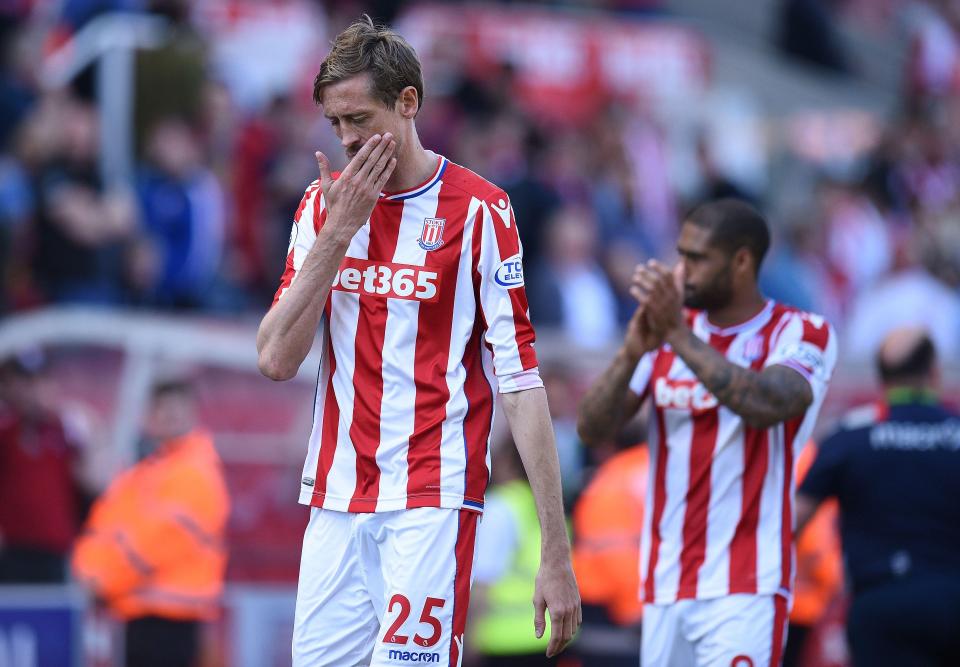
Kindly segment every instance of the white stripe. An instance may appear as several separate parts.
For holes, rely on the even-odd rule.
[[[727,594],[729,590],[730,558],[730,547],[742,510],[744,459],[744,433],[741,419],[729,409],[721,406],[718,411],[718,438],[711,471],[710,501],[707,516],[707,536],[705,558],[698,581],[698,597],[713,597]]]
[[[782,423],[768,429],[768,448],[769,464],[762,491],[757,533],[757,582],[758,592],[769,593],[779,591],[782,574],[781,564],[783,499],[785,462],[784,429]]]
[[[407,497],[409,439],[414,431],[416,414],[412,408],[415,402],[415,365],[420,303],[415,300],[387,299],[387,312],[383,349],[383,390],[380,421],[380,442],[375,456],[381,472],[377,510],[395,509],[398,502],[406,503]],[[417,244],[425,217],[435,217],[438,202],[437,191],[395,205],[403,206],[396,249],[392,262],[422,266],[428,253]]]
[[[359,294],[341,291],[332,291],[332,320],[330,326],[336,360],[336,367],[333,378],[334,389],[340,411],[336,449],[327,481],[326,495],[323,508],[346,511],[356,486],[356,452],[349,433],[353,418],[354,397],[355,343],[359,318]],[[369,221],[353,238],[347,252],[348,256],[362,259],[368,257]]]
[[[466,480],[465,476],[467,452],[464,429],[464,421],[468,413],[468,404],[464,389],[467,374],[463,364],[464,351],[472,333],[476,315],[476,306],[471,273],[473,268],[472,241],[474,230],[474,221],[480,201],[473,197],[467,208],[458,262],[452,317],[451,341],[446,366],[446,381],[450,397],[447,406],[447,416],[442,426],[440,451],[441,481],[441,494],[452,498],[459,497],[462,501]]]

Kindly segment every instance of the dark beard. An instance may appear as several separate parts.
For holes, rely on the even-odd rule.
[[[728,305],[733,299],[732,275],[726,271],[717,275],[716,279],[698,292],[684,295],[683,305],[688,308],[708,311],[722,308]]]

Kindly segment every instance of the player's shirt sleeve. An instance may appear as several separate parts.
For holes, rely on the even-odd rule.
[[[323,197],[319,181],[314,181],[306,190],[294,216],[286,262],[280,285],[274,297],[273,304],[277,303],[283,296],[293,283],[302,266],[307,254],[311,249],[319,228],[325,215]]]
[[[500,393],[508,393],[543,386],[534,349],[535,335],[530,320],[527,299],[525,292],[521,245],[512,208],[506,195],[498,191],[481,205],[480,246],[476,266],[478,277],[478,305],[485,329],[484,340],[493,355],[494,372],[498,379]]]
[[[820,500],[837,496],[841,485],[841,480],[846,459],[847,448],[843,436],[841,431],[826,439],[818,449],[816,457],[798,489],[798,493]]]
[[[835,332],[825,319],[817,315],[797,312],[787,315],[788,319],[773,344],[773,348],[764,365],[768,367],[776,364],[786,366],[800,373],[810,383],[815,403],[822,399],[826,393],[837,359],[837,337]]]
[[[629,389],[639,396],[643,401],[649,392],[653,368],[654,351],[643,355],[632,375],[629,384]]]

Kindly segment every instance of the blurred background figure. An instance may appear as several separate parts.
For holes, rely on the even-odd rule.
[[[46,360],[40,350],[32,350],[4,360],[0,365],[0,583],[63,583],[66,579],[66,560],[89,502],[89,489],[85,482],[83,470],[86,443],[78,429],[71,429],[69,423],[51,404],[45,376]]]
[[[465,657],[464,664],[479,667],[497,667],[550,666],[560,664],[560,657],[547,658],[545,654],[550,634],[549,613],[546,617],[546,628],[541,638],[537,638],[532,630],[533,618],[530,602],[534,595],[534,584],[540,564],[540,529],[535,500],[516,448],[511,441],[501,441],[494,454],[492,486],[487,493],[483,519],[479,524],[471,594],[470,618],[473,656]]]
[[[197,426],[194,390],[189,379],[177,376],[154,385],[145,423],[139,462],[116,478],[94,505],[75,550],[72,563],[76,578],[91,590],[125,626],[126,666],[193,667],[201,656],[201,624],[219,616],[227,557],[224,541],[229,502],[221,464],[210,435]]]
[[[640,599],[640,552],[644,508],[649,470],[649,453],[645,443],[624,449],[610,458],[597,469],[573,509],[573,561],[583,604],[584,621],[575,647],[583,667],[636,667],[640,649],[640,629],[642,614],[642,603]]]
[[[955,482],[960,478],[960,417],[945,406],[939,393],[941,378],[935,347],[928,332],[920,328],[897,328],[885,338],[877,355],[877,369],[886,395],[884,401],[850,412],[837,432],[825,440],[798,493],[797,522],[801,531],[821,501],[833,497],[838,501],[843,549],[853,597],[846,624],[855,666],[960,665],[960,559],[960,503]]]

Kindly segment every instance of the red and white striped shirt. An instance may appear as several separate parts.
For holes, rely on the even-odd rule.
[[[704,312],[691,311],[687,318],[694,333],[735,364],[757,370],[779,363],[795,370],[810,382],[814,399],[804,415],[765,429],[751,427],[708,392],[680,357],[666,345],[643,357],[629,385],[638,395],[651,397],[650,440],[652,482],[648,488],[641,569],[644,601],[661,604],[683,599],[706,599],[738,593],[790,595],[793,578],[794,467],[797,455],[813,430],[836,360],[836,333],[823,318],[768,301],[763,310],[748,322],[722,330],[710,324]]]
[[[313,426],[301,482],[300,503],[354,513],[421,507],[481,509],[489,474],[489,440],[493,418],[495,389],[505,393],[541,386],[524,288],[518,232],[507,194],[472,172],[439,156],[436,170],[429,180],[410,191],[381,195],[367,223],[353,237],[325,305],[319,333],[323,351],[318,379]],[[319,182],[312,183],[296,212],[286,268],[275,304],[294,281],[327,216]]]

